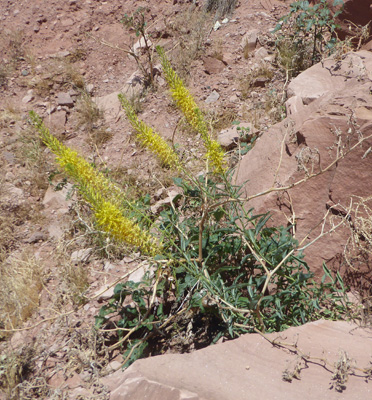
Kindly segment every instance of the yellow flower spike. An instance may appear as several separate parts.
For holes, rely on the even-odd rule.
[[[163,164],[172,168],[181,169],[181,164],[177,154],[173,150],[160,135],[142,121],[139,120],[133,108],[123,94],[118,94],[119,100],[132,126],[136,131],[136,138],[141,144],[155,154],[156,154]]]
[[[225,171],[226,163],[224,159],[224,153],[219,143],[212,139],[210,136],[207,125],[194,99],[179,77],[173,69],[162,48],[158,45],[156,49],[159,55],[165,78],[170,88],[171,94],[177,105],[183,113],[187,121],[202,137],[206,150],[206,158],[210,163],[215,173],[222,173]]]
[[[139,248],[146,253],[153,256],[161,252],[162,247],[156,243],[155,239],[151,236],[149,232],[142,230],[140,226],[123,215],[123,210],[120,206],[125,200],[122,192],[110,181],[101,173],[97,171],[83,158],[79,156],[77,152],[67,147],[55,138],[44,125],[41,118],[35,112],[30,112],[30,117],[32,122],[39,133],[42,140],[47,146],[57,156],[57,161],[60,165],[79,185],[80,192],[83,196],[90,204],[95,215],[98,224],[104,230],[115,238],[131,245]]]
[[[124,216],[119,208],[114,204],[104,200],[98,194],[91,194],[94,198],[93,205],[93,209],[97,223],[104,231],[108,232],[111,236],[120,241],[126,242],[126,243],[135,247],[141,248],[142,251],[149,255],[154,256],[161,252],[161,246],[156,243],[154,238],[146,231],[142,230],[140,226]]]
[[[31,111],[30,113],[30,117],[33,124],[38,131],[44,143],[56,156],[57,161],[60,166],[80,185],[87,187],[91,186],[94,190],[98,191],[106,198],[118,204],[123,201],[123,192],[101,173],[94,169],[83,157],[79,156],[77,152],[67,147],[51,134],[42,121],[42,119],[35,112]]]

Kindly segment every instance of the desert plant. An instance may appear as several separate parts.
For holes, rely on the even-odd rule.
[[[175,101],[177,106],[183,113],[190,126],[201,135],[206,149],[206,158],[216,173],[223,173],[225,166],[224,153],[219,143],[211,137],[206,121],[205,121],[201,112],[187,88],[184,85],[182,80],[173,69],[162,48],[157,45],[157,50],[162,65],[165,78],[170,88],[172,96]]]
[[[200,10],[197,6],[193,4],[184,11],[178,14],[174,20],[164,19],[168,30],[172,32],[172,36],[178,38],[178,44],[172,51],[172,63],[180,77],[187,82],[187,80],[190,76],[193,62],[205,54],[205,42],[208,37],[212,23],[212,20],[206,11]],[[216,49],[220,53],[219,55],[220,59],[223,55],[221,53],[221,49]]]
[[[125,196],[116,186],[75,153],[56,140],[45,127],[37,115],[31,112],[31,118],[46,145],[56,154],[58,162],[75,181],[84,199],[90,204],[99,227],[120,241],[126,242],[149,256],[148,261],[153,267],[153,276],[148,272],[140,282],[118,283],[111,299],[101,309],[96,319],[96,327],[103,329],[109,324],[116,327],[120,340],[108,349],[123,346],[125,367],[143,355],[165,351],[168,347],[179,347],[181,351],[207,346],[222,337],[233,338],[247,332],[278,331],[316,319],[322,316],[335,319],[343,315],[347,308],[344,293],[346,289],[339,274],[335,279],[325,265],[325,278],[318,284],[314,282],[296,240],[291,235],[290,227],[268,227],[269,214],[256,216],[241,197],[240,188],[232,183],[233,171],[227,171],[224,165],[224,156],[217,142],[211,138],[205,121],[193,98],[171,66],[162,49],[158,48],[165,76],[176,104],[192,127],[199,132],[204,141],[206,150],[206,164],[210,163],[214,168],[213,172],[205,172],[195,177],[178,161],[174,182],[180,189],[179,204],[173,202],[157,216],[152,214],[148,203],[144,202],[134,205],[119,199]],[[127,100],[120,96],[126,114],[146,147],[160,157],[171,154],[160,137],[138,119]]]
[[[145,18],[145,11],[147,10],[140,6],[133,14],[129,16],[126,13],[121,21],[124,27],[134,29],[136,37],[139,38],[141,47],[137,50],[132,47],[128,54],[134,58],[138,67],[143,74],[145,81],[145,85],[153,85],[154,83],[155,72],[153,56],[153,49],[150,37],[146,30],[147,24]],[[145,61],[141,61],[144,56]]]
[[[334,51],[337,40],[336,29],[338,27],[334,19],[342,12],[342,7],[340,7],[333,15],[330,9],[327,0],[320,0],[316,5],[310,5],[309,1],[299,1],[295,2],[290,5],[290,12],[281,19],[273,32],[281,31],[282,33],[277,39],[276,44],[278,55],[278,62],[285,70],[290,71],[291,76],[295,75],[317,62],[324,56],[329,55]],[[342,6],[343,4],[343,0],[334,0],[333,6]]]
[[[206,176],[194,180],[177,178],[175,182],[182,190],[182,204],[180,208],[172,207],[162,212],[159,228],[165,238],[163,252],[154,259],[155,276],[147,276],[140,282],[127,282],[116,286],[114,296],[101,310],[96,319],[97,327],[101,327],[115,317],[120,343],[124,345],[124,366],[128,365],[137,358],[155,351],[164,351],[174,345],[176,334],[185,341],[182,352],[192,348],[186,340],[187,334],[196,348],[206,346],[217,341],[220,337],[233,338],[243,333],[259,331],[277,331],[323,317],[338,318],[345,309],[343,282],[338,275],[335,280],[325,266],[325,276],[321,284],[316,284],[300,252],[296,251],[298,245],[286,227],[272,228],[267,227],[268,215],[254,215],[251,210],[247,211],[239,197],[239,188],[232,185],[229,176],[222,180]],[[132,301],[131,305],[123,305],[129,295]],[[336,285],[341,285],[341,290],[336,290]],[[325,283],[326,276],[330,283]]]
[[[139,120],[131,103],[123,94],[119,94],[119,99],[128,119],[133,127],[136,131],[136,138],[142,145],[157,155],[160,160],[164,165],[180,169],[181,165],[177,155],[174,151],[165,141],[160,135],[142,121]]]

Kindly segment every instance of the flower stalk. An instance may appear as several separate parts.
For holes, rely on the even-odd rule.
[[[137,139],[141,144],[143,146],[147,148],[159,158],[163,165],[180,170],[181,166],[180,160],[175,152],[167,143],[163,138],[150,127],[138,118],[133,108],[127,98],[123,94],[119,94],[118,97],[124,111],[132,126],[135,130]]]
[[[130,202],[125,199],[123,192],[101,173],[93,168],[87,161],[76,152],[66,146],[50,133],[49,129],[45,126],[40,117],[35,112],[31,111],[30,116],[32,122],[44,143],[56,156],[57,162],[74,181],[78,184],[79,190],[84,199],[89,203],[95,215],[96,220],[99,226],[113,237],[128,244],[139,248],[147,254],[153,256],[157,254],[161,251],[161,245],[157,244],[155,240],[148,231],[144,230],[137,224],[129,218],[124,215],[127,210],[123,203],[130,207]]]
[[[201,112],[189,91],[184,85],[182,80],[173,69],[165,54],[164,49],[157,45],[156,49],[159,55],[165,78],[170,88],[172,96],[175,101],[177,106],[183,113],[187,121],[193,129],[195,129],[202,137],[206,151],[206,158],[211,165],[215,173],[223,173],[226,168],[226,162],[224,158],[225,154],[219,143],[210,136],[207,124],[203,117]]]

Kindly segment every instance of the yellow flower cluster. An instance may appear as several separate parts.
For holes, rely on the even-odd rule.
[[[139,120],[133,108],[127,98],[122,94],[118,94],[119,100],[132,126],[137,131],[136,137],[139,142],[145,147],[158,156],[161,162],[165,165],[172,168],[181,169],[181,164],[177,155],[174,151],[158,133],[154,132],[152,128],[151,128],[142,121]]]
[[[106,198],[117,203],[121,202],[123,198],[123,194],[120,189],[113,184],[113,183],[86,161],[83,157],[79,156],[77,152],[69,148],[63,144],[55,137],[51,134],[49,130],[44,124],[39,116],[35,112],[31,111],[30,114],[31,121],[38,131],[45,145],[56,155],[56,159],[59,165],[80,185],[87,187],[92,186]]]
[[[142,230],[140,226],[136,224],[131,220],[123,215],[122,211],[114,204],[108,201],[105,201],[97,192],[89,193],[92,200],[92,208],[94,212],[96,220],[99,226],[117,240],[122,241],[139,248],[148,255],[153,256],[161,252],[161,246],[157,244],[154,238],[147,232]]]
[[[207,151],[206,154],[206,158],[210,163],[215,173],[222,173],[225,169],[224,151],[216,140],[212,139],[210,136],[207,125],[203,117],[192,96],[188,90],[184,85],[181,78],[175,72],[165,54],[164,49],[157,45],[157,51],[160,57],[161,62],[165,78],[170,88],[172,96],[176,103],[176,104],[184,114],[187,121],[196,131],[200,133]]]
[[[67,147],[55,138],[45,126],[39,116],[31,110],[30,115],[31,121],[39,133],[41,138],[46,145],[56,156],[59,164],[76,182],[82,195],[90,204],[94,212],[98,224],[108,233],[117,239],[134,246],[139,247],[147,254],[153,255],[160,251],[160,246],[156,245],[154,238],[147,232],[142,230],[138,225],[123,215],[126,210],[122,208],[122,204],[131,205],[125,199],[121,190],[117,187],[101,173],[94,169],[83,157],[79,156],[77,152]]]

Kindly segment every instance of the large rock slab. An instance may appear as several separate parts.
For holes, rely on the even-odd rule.
[[[358,197],[367,197],[371,195],[370,178],[372,174],[372,137],[347,154],[349,149],[357,143],[360,138],[366,138],[372,134],[372,102],[371,89],[372,53],[365,51],[349,54],[340,62],[328,60],[323,64],[318,64],[301,74],[290,83],[288,92],[291,97],[286,105],[290,115],[281,123],[274,126],[257,141],[255,146],[241,161],[236,178],[239,185],[247,182],[244,187],[246,196],[252,196],[271,188],[285,187],[301,180],[314,173],[322,171],[334,161],[338,154],[346,154],[345,158],[336,163],[326,172],[285,192],[272,191],[268,195],[252,199],[247,205],[259,213],[269,211],[272,215],[272,225],[295,223],[295,236],[304,246],[314,241],[322,234],[341,222],[352,200],[356,202]],[[338,267],[345,265],[344,258],[345,245],[350,234],[350,228],[345,223],[330,235],[326,235],[305,249],[306,261],[314,272],[321,276],[323,262]],[[323,88],[319,82],[328,82]],[[353,223],[353,213],[349,222]]]
[[[291,328],[281,333],[267,334],[268,339],[296,346],[285,349],[274,346],[260,334],[247,334],[235,340],[216,345],[188,354],[167,354],[137,361],[123,373],[121,369],[105,379],[103,383],[107,386],[110,392],[110,400],[232,400],[265,399],[281,400],[340,399],[356,400],[372,398],[372,390],[371,383],[360,377],[350,375],[346,383],[346,389],[341,392],[335,391],[335,384],[332,378],[335,364],[343,357],[353,360],[353,365],[366,369],[369,365],[372,340],[372,331],[366,331],[346,322],[318,321],[299,327]],[[299,356],[290,350],[296,348],[304,355],[313,357],[313,361],[305,363]],[[298,368],[298,379],[291,378],[291,373]]]
[[[338,30],[339,39],[344,40],[348,36],[350,37],[357,36],[359,32],[357,26],[366,26],[372,19],[372,13],[371,0],[343,0],[344,5],[342,13],[338,17],[336,21],[340,26]],[[340,6],[334,6],[334,0],[327,0],[328,3],[331,10],[334,12],[339,9]],[[369,25],[369,32],[372,36],[372,25]],[[319,3],[319,0],[311,0],[310,3]],[[357,38],[356,42],[359,40]]]
[[[315,65],[301,73],[299,76],[292,80],[288,86],[287,93],[288,97],[297,96],[301,97],[304,105],[308,105],[313,101],[327,94],[343,90],[350,85],[351,80],[358,82],[361,78],[372,80],[372,58],[370,52],[366,51],[360,51],[356,53],[349,53],[342,61],[336,62],[331,58],[327,59],[322,63]]]

